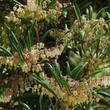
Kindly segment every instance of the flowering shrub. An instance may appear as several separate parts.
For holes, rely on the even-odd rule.
[[[1,109],[6,110],[23,110],[21,109],[30,110],[45,110],[49,109],[54,110],[77,110],[81,109],[88,110],[88,109],[99,110],[101,106],[108,107],[109,103],[109,98],[110,76],[108,72],[110,69],[109,53],[110,49],[110,34],[109,30],[110,26],[109,21],[102,18],[96,18],[92,17],[93,12],[89,10],[89,17],[87,12],[86,15],[81,15],[77,4],[68,1],[67,3],[62,3],[58,0],[54,1],[49,0],[41,1],[38,0],[34,1],[28,1],[27,5],[23,5],[17,1],[11,12],[5,16],[4,23],[1,23],[0,32],[0,105]],[[74,15],[69,12],[72,10],[74,11]],[[104,100],[104,95],[106,97]]]

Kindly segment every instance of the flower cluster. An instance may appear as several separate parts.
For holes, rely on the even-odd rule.
[[[101,87],[110,87],[110,78],[109,76],[101,77],[91,78],[82,82],[77,81],[69,79],[69,83],[68,81],[70,88],[72,94],[68,94],[67,91],[62,91],[58,84],[57,83],[53,78],[49,78],[45,76],[44,81],[45,79],[46,84],[49,84],[49,88],[50,86],[54,92],[57,94],[58,98],[63,100],[65,104],[68,102],[68,105],[72,106],[70,105],[74,106],[78,104],[81,105],[79,104],[87,103],[91,102],[91,103],[95,101],[95,102],[99,100],[100,100],[95,91],[94,88]],[[47,89],[43,88],[42,89],[43,94],[47,94],[48,96],[53,97],[53,96]]]
[[[56,42],[59,42],[64,44],[65,45],[72,40],[72,32],[69,31],[69,29],[63,29],[65,30],[53,28],[50,30],[49,31],[49,35],[53,37],[52,38],[56,39]]]
[[[64,47],[63,45],[57,45],[59,46],[48,48],[50,49],[45,48],[43,43],[38,43],[38,44],[33,46],[32,49],[32,51],[30,52],[26,49],[25,48],[23,54],[25,58],[25,60],[23,61],[21,61],[18,54],[16,53],[12,56],[6,57],[0,56],[0,63],[1,65],[5,64],[3,65],[8,65],[9,67],[7,68],[13,68],[17,69],[15,68],[20,67],[23,72],[27,73],[32,70],[33,71],[34,71],[38,72],[42,70],[42,66],[40,65],[43,65],[38,63],[42,60],[47,60],[53,58],[57,58],[57,56],[61,55],[62,51],[63,51]]]
[[[32,75],[33,74],[25,74],[24,77],[19,74],[15,74],[14,76],[8,77],[5,79],[0,80],[0,84],[5,84],[7,87],[4,88],[3,92],[0,96],[0,102],[9,102],[13,97],[13,95],[18,96],[21,92],[22,94],[26,91],[29,91],[32,87],[33,82]]]
[[[84,17],[86,16],[82,16],[81,22],[77,21],[77,20],[73,23],[73,27],[71,29],[74,35],[75,38],[76,36],[80,37],[81,40],[79,42],[77,40],[77,42],[80,46],[81,41],[83,43],[85,51],[88,51],[88,48],[93,48],[95,49],[97,45],[97,42],[100,41],[99,44],[99,50],[104,49],[102,48],[107,48],[110,43],[108,28],[109,28],[109,25],[103,18],[97,19],[88,20]]]
[[[78,74],[80,78],[84,77],[88,78],[89,74],[95,70],[105,68],[110,65],[109,59],[110,55],[106,52],[110,51],[110,38],[109,25],[103,18],[97,19],[93,19],[89,20],[84,16],[82,16],[81,20],[74,20],[72,27],[68,25],[68,19],[64,24],[66,29],[58,28],[57,25],[59,24],[55,24],[57,20],[61,23],[59,19],[64,16],[60,15],[64,10],[62,11],[63,7],[66,11],[66,7],[61,4],[58,0],[52,5],[50,0],[46,0],[42,1],[42,4],[37,3],[33,0],[29,0],[26,6],[21,5],[13,7],[13,11],[12,11],[5,17],[6,22],[4,27],[0,27],[0,46],[4,47],[9,48],[13,55],[7,56],[0,56],[0,67],[3,67],[0,72],[6,77],[4,78],[0,77],[0,84],[7,85],[2,89],[3,94],[0,97],[0,102],[9,102],[14,96],[18,96],[30,90],[30,88],[32,93],[37,93],[38,95],[42,94],[47,96],[50,98],[54,97],[59,99],[67,106],[73,106],[71,107],[85,103],[93,102],[97,101],[97,94],[94,88],[103,87],[110,87],[110,76],[98,77],[92,77],[88,79],[79,80],[74,80],[74,75],[71,79],[71,74],[65,76],[62,75],[63,69],[61,72],[60,68],[55,67],[55,70],[51,68],[49,72],[49,67],[45,68],[45,62],[52,63],[53,60],[57,61],[58,59],[60,63],[60,61],[63,57],[60,59],[60,55],[64,52],[64,56],[67,61],[68,59],[69,64],[66,72],[71,72],[71,69]],[[33,75],[35,72],[38,76],[35,78],[39,78],[37,81],[39,80],[40,84],[36,84]],[[54,79],[51,75],[49,78],[47,74],[51,74],[51,70],[55,72]],[[84,70],[76,67],[79,63],[84,66]],[[7,52],[7,50],[1,48],[0,52]],[[10,33],[7,32],[8,28],[4,28],[9,26]],[[23,59],[20,58],[20,52],[22,53]],[[49,48],[48,44],[49,42],[51,46]],[[9,70],[14,71],[12,74]],[[10,46],[12,40],[13,45]],[[108,61],[106,64],[102,63]],[[39,77],[39,76],[41,76],[41,81]],[[18,46],[18,51],[16,50]],[[68,47],[64,50],[64,49],[65,47]],[[61,87],[59,86],[61,82]],[[49,87],[51,89],[46,89]],[[57,72],[59,73],[57,76]],[[9,36],[14,35],[11,37]],[[66,14],[69,15],[69,13]],[[52,26],[49,25],[52,24]],[[63,65],[60,66],[63,67]],[[62,82],[59,81],[62,80]],[[68,86],[68,88],[65,87]]]
[[[47,12],[44,8],[43,10],[43,6],[39,5],[34,1],[32,2],[33,1],[29,2],[28,1],[27,5],[23,6],[19,6],[17,9],[16,5],[13,9],[14,10],[10,12],[8,16],[5,17],[7,22],[16,23],[16,24],[20,24],[20,23],[22,20],[39,21],[43,19],[49,20],[50,19],[57,19],[59,15],[60,16],[61,15],[61,11],[62,5],[57,1],[55,6],[51,8],[50,7],[48,11]]]
[[[87,75],[93,71],[93,70],[98,69],[99,69],[101,65],[105,66],[101,63],[107,61],[109,57],[108,53],[109,53],[110,38],[109,35],[110,35],[109,31],[109,27],[110,27],[109,23],[102,18],[98,19],[93,19],[89,20],[84,16],[82,16],[81,21],[77,20],[74,21],[73,25],[70,29],[70,31],[72,35],[72,43],[70,40],[69,45],[75,50],[74,52],[81,57],[81,62],[79,63],[88,63],[87,67],[86,72],[85,74]]]

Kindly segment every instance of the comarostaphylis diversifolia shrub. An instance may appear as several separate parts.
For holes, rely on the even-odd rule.
[[[2,12],[0,27],[0,110],[81,110],[109,110],[110,106],[110,59],[110,24],[109,20],[110,16],[109,11],[109,7],[104,7],[106,3],[97,7],[98,2],[92,1],[82,1],[80,4],[78,1],[64,0],[29,0],[25,1],[19,0],[8,0],[10,1],[1,0],[0,3],[4,3],[5,9],[4,9],[2,4],[0,13]],[[102,8],[99,10],[100,6]]]

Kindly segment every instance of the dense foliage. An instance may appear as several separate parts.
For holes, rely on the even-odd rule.
[[[95,0],[53,0],[27,0],[27,4],[25,0],[1,0],[1,10],[0,12],[2,16],[0,17],[1,21],[0,26],[0,110],[110,110],[110,47],[110,19],[109,8],[110,0],[103,1]],[[4,5],[6,8],[2,9]]]

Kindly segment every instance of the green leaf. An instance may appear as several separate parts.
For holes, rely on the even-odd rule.
[[[69,75],[70,75],[71,70],[69,62],[66,62],[66,74]]]
[[[56,61],[53,67],[49,64],[48,64],[50,68],[52,74],[55,79],[59,85],[62,90],[63,90],[64,87],[66,91],[70,94],[71,93],[69,85],[62,75],[61,73],[60,66]]]
[[[110,7],[103,7],[105,8],[101,8],[101,11],[100,9],[96,16],[99,17],[100,14],[104,11],[108,9]]]
[[[0,55],[3,56],[11,56],[12,55],[10,51],[9,50],[5,48],[0,46]]]
[[[39,101],[40,110],[45,110],[45,108],[43,102],[43,94],[41,92],[40,96]]]
[[[38,5],[42,5],[44,0],[36,0],[36,2]]]
[[[59,78],[61,81],[62,86],[66,89],[69,94],[71,93],[70,88],[68,83],[65,79],[64,76],[62,76],[60,68],[60,65],[56,62],[55,61],[55,65],[57,72],[58,70],[58,74]]]
[[[107,92],[103,90],[101,91],[102,90],[98,91],[98,94],[100,94],[104,96],[105,97],[109,97],[110,99],[110,93]]]
[[[89,76],[90,77],[94,77],[101,72],[103,71],[100,70],[96,70],[92,72],[91,72]]]
[[[60,71],[57,67],[57,70],[54,66],[53,68],[49,63],[48,66],[49,64],[49,68],[53,76],[59,85],[62,90],[63,90],[62,83],[61,84],[61,79],[59,77],[59,73]]]
[[[21,109],[24,108],[23,110],[32,110],[28,105],[22,102],[19,102],[19,106],[20,104]]]
[[[68,13],[66,8],[64,8],[62,12],[62,13],[65,19],[66,18],[67,18]]]
[[[92,1],[87,1],[89,2],[83,1],[83,3],[79,4],[81,6],[79,6],[81,11],[85,11],[86,8],[92,4]]]
[[[89,20],[91,20],[93,15],[93,10],[92,6],[88,6],[90,7],[86,9],[86,18]]]
[[[19,0],[10,0],[10,4],[11,3],[15,5],[17,4],[18,5],[22,6],[24,5],[19,2],[17,1]]]
[[[93,9],[92,6],[89,6],[89,18],[91,21],[93,13]]]
[[[33,78],[36,82],[37,83],[41,85],[41,86],[45,88],[50,92],[57,98],[58,98],[55,92],[53,91],[55,90],[50,89],[52,88],[47,85],[49,84],[46,84],[46,83],[40,76],[34,75]]]
[[[47,10],[57,1],[55,0],[51,0],[51,2],[47,5],[46,10]]]
[[[83,71],[86,65],[87,64],[83,65],[79,65],[77,66],[71,71],[70,76],[75,79],[77,80],[80,79],[81,74]]]
[[[79,7],[76,3],[73,3],[73,7],[77,20],[81,21],[81,15]]]
[[[86,12],[86,18],[89,19],[89,9],[87,7]]]
[[[6,30],[7,28],[8,39],[10,43],[10,44],[18,53],[21,59],[24,60],[24,58],[21,47],[20,46],[19,41],[17,39],[15,35],[8,26],[9,25],[5,24]]]
[[[34,21],[31,26],[30,30],[28,31],[28,35],[27,46],[29,51],[31,51],[32,44],[33,42],[34,34],[33,30],[34,30],[35,21]]]
[[[110,13],[108,11],[107,14],[109,21],[110,19]]]

